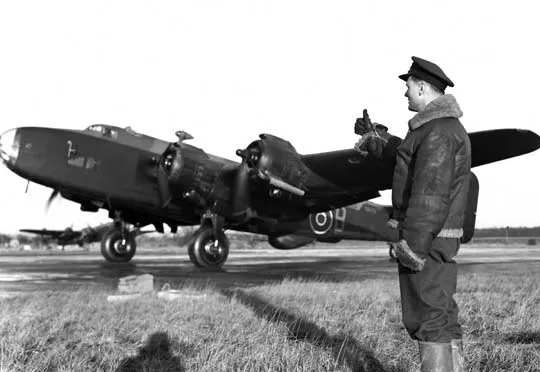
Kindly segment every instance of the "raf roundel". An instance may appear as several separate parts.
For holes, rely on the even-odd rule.
[[[317,235],[323,235],[329,232],[333,225],[334,220],[334,216],[333,211],[324,211],[326,212],[321,212],[314,214],[310,214],[309,218],[309,222],[311,230]]]

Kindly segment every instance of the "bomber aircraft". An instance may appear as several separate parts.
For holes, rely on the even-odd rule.
[[[179,226],[199,225],[188,245],[189,259],[198,267],[221,267],[229,254],[229,241],[224,233],[227,229],[268,235],[269,244],[278,249],[293,249],[316,241],[337,242],[343,239],[396,241],[396,232],[386,226],[390,208],[368,201],[380,195],[379,191],[391,188],[394,165],[369,155],[363,156],[353,149],[348,149],[304,155],[299,154],[289,141],[270,134],[262,134],[245,148],[237,150],[238,162],[213,155],[187,143],[193,137],[184,131],[176,131],[177,141],[169,142],[139,133],[131,129],[96,123],[83,130],[74,130],[40,127],[21,127],[6,131],[0,138],[0,155],[5,165],[21,177],[53,189],[51,197],[58,195],[79,204],[82,211],[96,212],[101,208],[106,209],[114,225],[102,236],[101,251],[106,260],[114,262],[129,262],[137,251],[134,236],[128,226],[142,227],[152,224],[159,233],[168,225],[174,234]],[[470,133],[473,167],[479,166],[532,152],[540,147],[540,137],[532,131],[516,129],[499,129]],[[476,177],[472,178],[465,224],[466,240],[473,237],[478,186]]]
[[[93,226],[89,226],[78,230],[68,227],[62,230],[38,229],[21,229],[18,231],[39,235],[45,242],[53,242],[63,247],[67,245],[78,245],[82,247],[86,244],[96,242],[100,242],[105,234],[115,227],[113,222],[109,222]],[[130,231],[130,235],[136,236],[147,231],[141,231],[137,228]]]

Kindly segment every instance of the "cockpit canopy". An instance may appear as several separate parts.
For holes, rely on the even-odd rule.
[[[99,134],[100,134],[104,137],[115,139],[118,137],[118,128],[107,125],[100,124],[96,124],[88,127],[86,130]]]
[[[106,138],[118,143],[147,150],[153,153],[161,155],[166,150],[169,145],[169,143],[165,141],[136,132],[130,127],[122,128],[115,126],[104,124],[94,124],[87,127],[85,131],[92,135],[97,137]]]
[[[104,124],[95,124],[86,128],[86,130],[105,137],[113,139],[117,139],[120,133],[124,132],[132,136],[138,137],[142,137],[143,135],[135,131],[129,126],[123,129],[118,127]]]

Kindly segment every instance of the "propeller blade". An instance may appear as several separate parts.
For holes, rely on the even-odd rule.
[[[156,168],[154,175],[155,179],[156,178],[159,197],[159,201],[162,208],[164,208],[170,203],[172,199],[169,187],[169,176],[168,172],[173,164],[175,158],[176,150],[170,146],[160,158],[153,158],[154,164]]]
[[[168,177],[167,173],[162,164],[161,163],[158,167],[157,181],[158,185],[158,190],[160,199],[160,203],[163,208],[167,206],[171,202],[171,197],[168,182]]]
[[[251,192],[249,180],[249,175],[250,169],[247,163],[247,158],[244,156],[241,163],[238,167],[232,190],[231,203],[232,201],[232,216],[240,216],[245,213],[249,213],[251,204],[250,192]]]
[[[58,189],[54,189],[50,195],[46,203],[45,210],[47,212],[48,212],[51,205],[53,201],[57,198],[59,194],[59,190]]]
[[[289,192],[296,195],[300,196],[304,196],[305,195],[305,191],[290,184],[284,181],[279,178],[272,175],[267,172],[265,176],[268,178],[268,182],[275,187]]]

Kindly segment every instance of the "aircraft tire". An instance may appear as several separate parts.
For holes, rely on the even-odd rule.
[[[216,237],[216,234],[213,228],[204,228],[195,233],[195,235],[188,247],[188,251],[191,262],[196,266],[202,268],[219,268],[224,264],[228,257],[229,251],[229,241],[223,233],[221,237]],[[216,240],[218,241],[217,247],[213,245]]]
[[[135,238],[131,235],[128,236],[124,245],[122,245],[123,233],[118,229],[112,229],[104,235],[101,242],[101,253],[106,260],[110,262],[129,262],[135,254],[136,250],[136,243]]]

